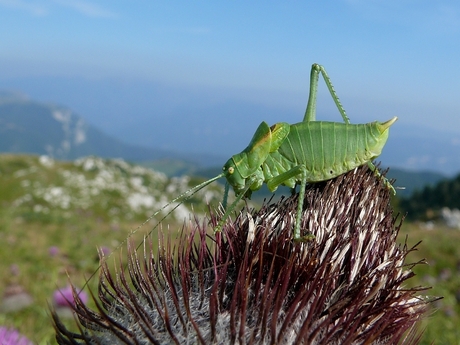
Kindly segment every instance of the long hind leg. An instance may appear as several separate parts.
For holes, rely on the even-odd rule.
[[[310,88],[309,97],[305,114],[303,122],[316,121],[316,110],[317,96],[319,77],[320,72],[325,82],[334,101],[345,123],[349,124],[350,121],[337,95],[330,79],[324,67],[318,64],[313,64],[312,66],[310,78]]]

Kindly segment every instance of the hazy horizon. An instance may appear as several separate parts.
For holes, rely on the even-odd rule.
[[[68,107],[105,132],[128,143],[186,152],[202,152],[227,156],[243,150],[261,121],[295,123],[302,120],[308,95],[310,69],[313,62],[324,65],[352,122],[362,123],[399,116],[381,159],[402,167],[430,167],[435,171],[460,171],[460,131],[459,110],[460,70],[457,65],[460,57],[460,4],[453,1],[382,1],[345,0],[334,2],[305,2],[292,4],[262,1],[222,3],[177,1],[173,3],[65,0],[0,0],[0,89],[20,91],[39,101],[61,104]],[[320,80],[317,120],[342,121],[324,84]],[[408,150],[403,161],[392,161],[400,150]]]

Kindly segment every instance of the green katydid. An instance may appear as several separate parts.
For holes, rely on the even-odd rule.
[[[282,184],[293,189],[300,183],[299,198],[293,234],[294,241],[304,240],[300,233],[301,219],[306,183],[318,182],[334,178],[366,163],[370,169],[381,176],[371,161],[380,155],[389,135],[389,127],[397,120],[397,116],[383,123],[377,121],[364,124],[351,124],[341,103],[323,66],[313,63],[310,78],[310,93],[303,122],[291,125],[285,122],[277,123],[270,127],[265,121],[260,124],[248,146],[241,152],[231,157],[223,167],[223,172],[217,176],[204,182],[180,195],[150,217],[144,224],[174,202],[181,202],[187,199],[197,191],[223,176],[227,180],[223,203],[225,213],[214,231],[219,232],[228,217],[242,198],[250,198],[252,192],[261,188],[264,182],[272,193]],[[316,102],[319,77],[321,73],[344,122],[336,122],[316,121]],[[227,210],[226,208],[229,185],[233,187],[237,198]],[[394,189],[388,181],[382,177],[387,187],[395,193]]]
[[[260,124],[247,148],[230,158],[223,167],[223,172],[183,193],[149,217],[145,222],[131,232],[128,238],[153,218],[172,204],[177,203],[163,218],[164,219],[179,205],[201,189],[220,178],[225,177],[227,181],[223,203],[225,213],[213,231],[219,232],[228,217],[242,198],[248,198],[265,183],[273,193],[280,184],[293,188],[300,182],[299,196],[292,239],[299,241],[307,239],[300,234],[301,220],[306,182],[318,182],[334,178],[366,163],[379,176],[379,172],[372,163],[373,159],[380,155],[389,135],[389,127],[396,121],[397,117],[383,123],[375,122],[364,124],[351,124],[337,96],[330,80],[323,66],[313,63],[311,74],[309,98],[303,122],[291,125],[283,122],[270,126],[264,122]],[[333,99],[342,117],[345,122],[334,122],[316,121],[316,102],[319,74],[322,75]],[[226,209],[229,185],[233,186],[237,199]],[[395,193],[394,187],[383,177],[385,185]]]
[[[283,122],[277,123],[270,127],[264,121],[260,124],[247,148],[240,153],[231,157],[224,166],[222,175],[227,179],[227,183],[233,187],[237,198],[226,212],[215,230],[219,232],[223,224],[235,207],[237,202],[242,198],[250,198],[252,191],[259,190],[264,182],[273,193],[280,184],[293,188],[300,182],[300,188],[293,237],[296,241],[302,240],[300,232],[301,219],[306,183],[324,181],[338,176],[366,163],[376,174],[380,175],[371,161],[380,155],[389,135],[389,127],[396,121],[397,117],[383,123],[375,122],[364,124],[351,124],[337,96],[330,80],[323,66],[313,63],[311,74],[309,99],[303,122],[291,125]],[[333,99],[344,121],[343,123],[333,122],[316,121],[316,100],[319,76],[321,73]],[[384,183],[395,193],[394,189],[385,178]],[[227,192],[222,203],[226,205]]]
[[[277,123],[270,127],[265,121],[260,124],[248,146],[241,152],[231,157],[225,164],[221,174],[183,193],[152,215],[144,224],[162,211],[172,203],[184,201],[197,191],[223,176],[227,180],[223,203],[225,213],[214,231],[219,232],[228,217],[242,198],[250,198],[252,192],[261,188],[265,182],[273,193],[281,184],[294,189],[300,182],[299,198],[293,234],[294,240],[299,241],[303,239],[300,233],[301,218],[306,184],[308,182],[318,182],[334,178],[366,163],[370,169],[381,176],[371,161],[380,155],[389,135],[389,127],[397,120],[397,116],[383,123],[377,121],[364,124],[351,124],[349,119],[335,91],[324,67],[313,63],[310,78],[310,93],[303,122],[291,125],[285,122]],[[321,73],[344,122],[336,122],[316,121],[316,102],[319,77]],[[237,198],[227,210],[226,208],[229,185],[233,187]],[[395,193],[394,189],[388,181],[382,177],[387,187]]]

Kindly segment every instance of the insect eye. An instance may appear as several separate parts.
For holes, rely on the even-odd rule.
[[[234,172],[234,168],[233,167],[229,167],[228,169],[228,173],[231,174],[235,173]]]

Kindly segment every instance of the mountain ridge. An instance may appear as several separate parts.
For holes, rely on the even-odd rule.
[[[157,149],[128,144],[109,135],[88,123],[80,116],[65,106],[40,102],[32,100],[26,95],[20,92],[0,92],[0,152],[46,155],[59,160],[71,160],[88,156],[97,156],[103,158],[121,158],[165,173],[169,176],[197,175],[209,178],[220,173],[221,166],[228,158],[215,155],[182,153],[161,149]],[[433,184],[446,177],[442,173],[423,171],[412,171],[396,168],[390,170],[388,177],[397,179],[396,185],[407,188],[397,193],[402,196],[409,196],[414,190],[423,188],[426,184]]]
[[[194,155],[178,153],[167,150],[144,147],[125,143],[106,134],[97,128],[89,124],[81,117],[66,107],[52,104],[46,104],[31,100],[24,95],[0,93],[0,151],[14,153],[45,154],[59,160],[70,160],[91,155],[99,156],[105,158],[121,158],[131,161],[147,161],[163,159],[180,159],[192,163],[204,165],[217,158],[211,155]]]

